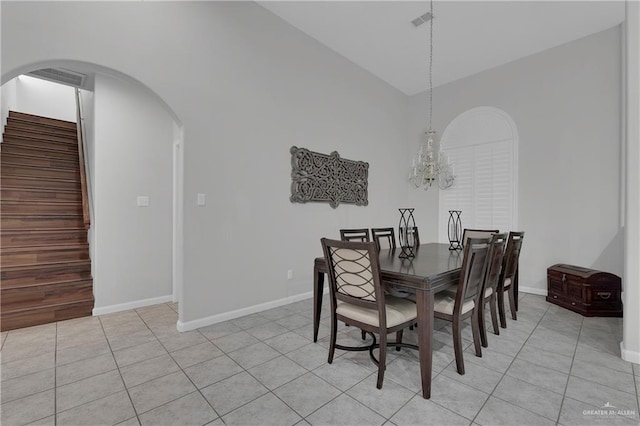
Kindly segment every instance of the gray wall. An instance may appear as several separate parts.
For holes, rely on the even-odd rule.
[[[320,255],[319,237],[336,236],[340,227],[387,226],[398,223],[397,207],[415,206],[423,241],[437,240],[438,192],[409,191],[405,180],[408,164],[422,134],[426,115],[424,94],[410,99],[252,3],[138,3],[8,3],[2,5],[2,76],[3,82],[34,65],[54,58],[83,61],[114,69],[140,81],[167,103],[184,127],[184,279],[181,321],[189,322],[311,291],[311,258]],[[622,273],[619,214],[620,116],[620,34],[616,28],[435,89],[434,127],[442,131],[453,118],[472,107],[486,105],[503,109],[517,122],[519,134],[519,228],[527,231],[522,266],[522,286],[542,292],[546,267],[561,261]],[[323,152],[339,151],[342,157],[370,162],[369,207],[342,206],[334,211],[325,204],[293,205],[288,201],[290,181],[289,148],[292,144]],[[195,206],[196,193],[207,193],[207,207]],[[294,270],[293,280],[286,280],[286,270]]]
[[[512,117],[518,128],[519,137],[518,228],[526,232],[521,261],[521,286],[540,293],[546,291],[546,267],[556,263],[575,264],[609,271],[619,275],[623,274],[623,250],[620,218],[621,116],[621,58],[620,27],[615,28],[563,45],[437,88],[434,92],[434,124],[440,132],[459,114],[477,106],[490,106],[502,109]],[[411,98],[412,125],[410,135],[419,135],[423,130],[426,111],[426,93]],[[437,217],[437,195],[434,190],[422,204],[417,199],[415,205],[432,211],[433,217]],[[437,239],[437,223],[431,222],[430,235]]]
[[[398,223],[397,208],[405,205],[408,190],[404,179],[408,162],[405,148],[407,97],[308,37],[254,3],[246,2],[12,3],[2,5],[2,80],[52,58],[87,62],[119,71],[143,83],[166,103],[184,127],[184,273],[181,321],[188,322],[311,292],[313,258],[321,255],[320,236],[337,236],[340,227],[389,226]],[[370,165],[368,207],[344,205],[334,210],[326,204],[295,205],[290,203],[290,148],[294,145],[326,153],[337,150],[344,158],[367,161]],[[100,112],[96,93],[96,164],[101,155],[98,146]],[[196,193],[207,194],[207,206],[196,207]],[[122,220],[135,220],[136,210]],[[147,280],[142,269],[132,273]],[[293,280],[287,280],[288,269],[293,270]],[[150,242],[139,250],[153,250]],[[100,204],[96,202],[96,217],[100,216]],[[110,157],[115,162],[122,151]]]

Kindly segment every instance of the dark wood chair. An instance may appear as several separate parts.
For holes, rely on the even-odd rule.
[[[482,347],[488,347],[487,335],[484,314],[484,310],[487,303],[489,303],[494,334],[499,335],[498,316],[497,309],[497,292],[499,279],[502,266],[507,239],[507,233],[493,234],[490,241],[486,272],[482,290],[478,310],[478,314]]]
[[[498,230],[493,230],[473,229],[464,229],[463,233],[462,244],[463,248],[468,238],[490,238],[492,234],[501,232]]]
[[[497,295],[498,299],[498,307],[500,319],[500,324],[502,328],[506,328],[506,314],[505,309],[504,292],[508,293],[511,315],[513,320],[517,320],[516,305],[517,291],[515,283],[517,279],[519,258],[524,236],[524,232],[519,232],[511,231],[509,235],[503,260],[502,268],[498,283]]]
[[[394,228],[372,228],[371,233],[373,240],[376,244],[379,252],[382,247],[381,240],[383,240],[388,248],[394,249],[396,248],[396,244]]]
[[[370,242],[369,230],[366,228],[362,229],[340,229],[340,236],[342,241],[351,241]]]
[[[331,310],[331,337],[328,362],[332,363],[335,349],[359,351],[368,350],[372,359],[378,367],[377,389],[382,387],[386,365],[386,346],[395,346],[398,351],[402,347],[418,349],[416,345],[402,343],[403,331],[417,321],[416,305],[411,301],[386,294],[382,285],[377,247],[375,243],[341,241],[322,238],[321,241],[325,258],[329,269],[329,279]],[[371,334],[373,341],[372,345],[355,347],[337,344],[337,321],[341,321],[348,325],[353,325]],[[396,333],[396,342],[388,342],[387,338],[388,333]],[[374,348],[379,348],[379,359],[375,358],[373,352]],[[378,334],[380,342],[376,343],[375,334]]]
[[[417,226],[413,227],[410,227],[408,231],[408,233],[413,235],[414,246],[416,247],[420,246],[420,242],[419,231]],[[408,240],[411,241],[411,238]]]
[[[479,301],[479,294],[481,290],[486,270],[490,238],[469,238],[463,250],[463,262],[459,280],[455,292],[445,291],[436,294],[434,298],[434,317],[452,322],[453,340],[457,370],[460,375],[465,374],[463,354],[461,328],[463,319],[471,318],[472,331],[476,356],[482,356],[477,306]]]

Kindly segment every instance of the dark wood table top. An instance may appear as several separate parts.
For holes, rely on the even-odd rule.
[[[461,251],[449,250],[449,245],[440,243],[421,244],[415,251],[415,257],[411,259],[399,259],[400,248],[381,250],[379,256],[382,279],[385,283],[395,284],[416,291],[424,290],[437,291],[456,282],[459,276],[463,256]],[[324,257],[315,258],[315,267],[322,272],[327,272],[327,266]]]

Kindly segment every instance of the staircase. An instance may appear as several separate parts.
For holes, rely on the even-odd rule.
[[[10,111],[0,150],[0,210],[1,214],[0,241],[0,330],[7,330],[91,315],[94,303],[89,249],[87,240],[88,214],[83,215],[83,200],[76,123],[47,118]]]

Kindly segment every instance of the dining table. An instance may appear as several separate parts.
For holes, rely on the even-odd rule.
[[[450,244],[434,243],[427,243],[414,248],[414,258],[400,258],[402,250],[393,248],[380,250],[379,256],[382,284],[387,287],[391,286],[416,294],[418,347],[423,399],[429,399],[431,394],[432,362],[432,350],[434,315],[434,295],[458,283],[460,276],[463,255],[461,251],[449,249]],[[324,289],[324,277],[328,272],[328,266],[324,257],[317,257],[314,262],[314,286],[313,290],[314,298],[314,321],[313,340],[317,343]]]

